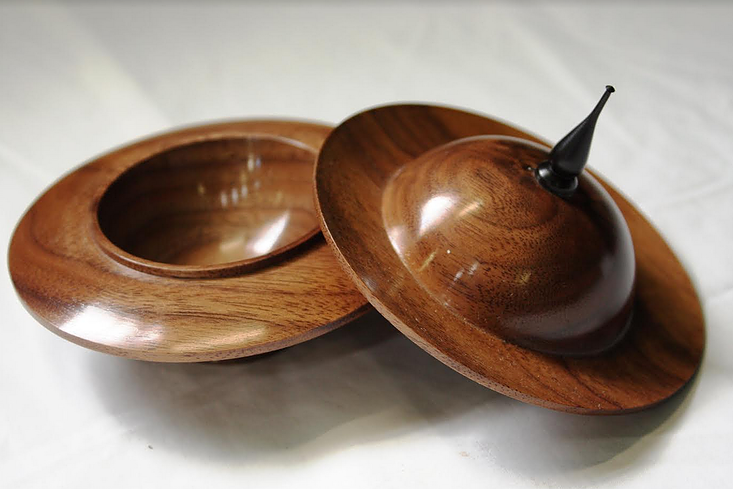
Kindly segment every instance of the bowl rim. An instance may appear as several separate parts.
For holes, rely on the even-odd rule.
[[[152,159],[171,151],[177,151],[187,147],[212,142],[231,140],[254,139],[273,141],[310,152],[315,160],[317,153],[315,149],[295,139],[271,134],[245,134],[238,137],[224,134],[211,134],[195,141],[186,141],[149,154],[128,167],[115,178],[100,188],[90,208],[92,228],[91,232],[96,243],[104,253],[119,263],[135,270],[161,276],[187,278],[220,278],[234,275],[271,265],[280,260],[286,259],[288,254],[305,244],[321,232],[316,213],[313,227],[296,238],[266,253],[249,258],[208,265],[180,265],[142,258],[123,249],[110,240],[99,223],[99,207],[109,188],[122,178],[129,172]]]
[[[172,277],[142,272],[114,260],[97,245],[93,232],[92,208],[106,187],[128,168],[150,155],[175,146],[212,138],[273,135],[294,139],[316,151],[333,127],[322,123],[279,119],[245,119],[183,127],[134,141],[88,161],[60,178],[44,191],[25,212],[12,235],[8,252],[8,266],[11,279],[22,304],[39,323],[62,338],[93,350],[133,359],[160,362],[193,362],[226,360],[280,350],[322,335],[355,319],[372,308],[341,270],[326,243],[317,233],[299,246],[279,256],[287,259],[263,262],[265,266],[222,277]]]

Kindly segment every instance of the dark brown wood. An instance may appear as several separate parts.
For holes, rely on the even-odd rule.
[[[290,346],[332,330],[368,310],[368,303],[340,269],[318,230],[312,192],[312,174],[316,153],[331,128],[318,124],[282,121],[243,121],[188,128],[139,141],[98,158],[59,180],[34,203],[17,226],[9,250],[9,270],[18,294],[29,311],[50,330],[67,339],[93,349],[131,358],[155,361],[207,361],[242,357]]]
[[[93,221],[95,239],[109,256],[135,269],[166,276],[191,277],[222,277],[263,266],[273,259],[282,259],[292,250],[320,232],[313,201],[312,184],[313,163],[317,155],[315,150],[296,141],[269,136],[254,135],[250,137],[222,138],[184,145],[156,154],[127,170],[104,191],[96,210],[98,219]]]
[[[570,198],[561,198],[546,190],[535,178],[536,167],[548,158],[548,150],[539,144],[512,138],[487,136],[461,139],[436,148],[405,164],[384,186],[382,201],[383,221],[392,246],[411,275],[424,289],[465,322],[494,332],[503,338],[525,347],[554,354],[583,355],[597,354],[613,346],[621,337],[629,323],[634,283],[634,253],[630,234],[622,215],[607,192],[589,175],[582,175],[578,189]]]
[[[473,380],[516,399],[557,410],[588,414],[616,414],[644,409],[667,399],[690,381],[700,362],[704,346],[704,325],[699,301],[686,273],[659,234],[631,204],[599,177],[584,176],[582,196],[584,210],[592,209],[591,216],[616,219],[611,210],[595,201],[605,188],[627,222],[636,255],[636,287],[630,331],[619,344],[606,353],[583,357],[551,355],[509,343],[493,317],[495,296],[513,305],[515,318],[552,306],[543,298],[523,296],[516,300],[511,294],[524,293],[517,282],[529,281],[543,267],[531,245],[550,241],[572,248],[598,266],[598,260],[611,267],[586,271],[566,263],[581,282],[567,285],[575,293],[608,280],[621,284],[621,293],[600,288],[617,307],[598,310],[601,318],[624,313],[632,270],[625,250],[623,235],[604,235],[603,229],[619,229],[614,223],[604,228],[568,208],[579,202],[554,200],[544,215],[535,209],[557,198],[534,191],[536,182],[518,177],[521,167],[487,170],[477,163],[484,156],[463,154],[469,161],[423,154],[459,139],[482,135],[515,136],[541,145],[521,148],[540,157],[550,146],[529,133],[483,116],[436,106],[403,105],[378,108],[356,115],[335,129],[323,146],[316,168],[317,203],[325,233],[342,265],[373,305],[403,333],[438,359]],[[511,224],[512,229],[537,228],[520,239],[498,229],[505,223],[470,216],[471,199],[488,198],[486,186],[506,178],[523,180],[527,186],[518,201],[504,194],[498,202],[481,202],[501,218],[518,214],[525,217]],[[458,200],[457,216],[464,212],[459,226],[441,225],[438,211],[447,207],[453,192],[468,201]],[[565,226],[582,227],[589,242],[577,243],[564,236]],[[585,315],[605,295],[591,290],[580,296],[594,300],[580,308]],[[506,240],[496,244],[480,237],[491,227]],[[485,274],[468,280],[474,257]],[[501,160],[524,159],[515,145]],[[434,227],[431,238],[417,239],[421,226]],[[432,205],[433,217],[423,221],[423,205]],[[483,287],[495,283],[498,276],[507,282],[484,293]],[[557,282],[532,284],[547,292]],[[569,221],[556,220],[563,214]]]

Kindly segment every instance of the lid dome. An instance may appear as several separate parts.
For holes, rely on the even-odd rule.
[[[549,353],[568,355],[595,354],[611,347],[622,337],[631,316],[635,269],[633,244],[625,220],[609,195],[588,172],[580,174],[576,191],[569,196],[561,198],[542,186],[535,171],[549,156],[548,149],[531,141],[501,136],[477,136],[454,141],[426,153],[404,166],[387,184],[382,197],[382,217],[391,243],[405,266],[425,290],[470,325],[491,330],[502,337],[521,346]]]

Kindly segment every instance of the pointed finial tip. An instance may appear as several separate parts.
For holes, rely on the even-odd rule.
[[[586,164],[596,122],[611,93],[615,92],[615,87],[606,84],[606,90],[591,113],[579,124],[553,147],[546,161],[540,164],[535,171],[536,178],[548,190],[562,197],[570,197],[578,186],[578,178]]]

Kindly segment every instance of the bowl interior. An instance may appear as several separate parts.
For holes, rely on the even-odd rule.
[[[112,244],[139,261],[172,265],[205,267],[233,263],[251,263],[283,252],[301,243],[318,232],[318,222],[313,203],[311,177],[316,154],[312,149],[298,142],[280,137],[248,137],[207,140],[176,147],[157,154],[135,165],[114,181],[101,197],[96,211],[100,230]]]

